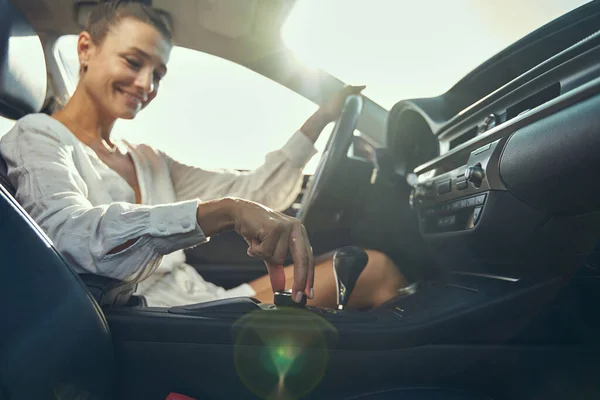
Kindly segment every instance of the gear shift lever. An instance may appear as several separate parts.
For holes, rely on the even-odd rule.
[[[348,246],[340,249],[334,254],[333,261],[334,274],[336,278],[337,294],[337,300],[338,310],[343,310],[347,304],[353,290],[360,275],[368,262],[368,257],[365,251],[357,247]]]

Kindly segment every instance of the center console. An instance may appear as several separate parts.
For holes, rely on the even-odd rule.
[[[466,164],[462,166],[440,174],[430,179],[426,176],[416,185],[410,198],[411,206],[419,211],[421,232],[427,234],[462,231],[475,228],[483,212],[488,194],[492,190],[507,190],[500,179],[499,168],[499,160],[506,138],[482,146],[471,153]]]

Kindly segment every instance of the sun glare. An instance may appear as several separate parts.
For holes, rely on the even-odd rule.
[[[305,64],[321,68],[348,83],[369,85],[364,93],[387,109],[403,98],[436,96],[443,93],[470,71],[495,54],[530,32],[590,0],[504,0],[500,1],[458,0],[447,1],[439,0],[298,0],[282,29],[282,40]]]

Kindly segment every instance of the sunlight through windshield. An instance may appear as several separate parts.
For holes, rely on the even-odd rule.
[[[365,94],[388,110],[398,101],[405,98],[436,96],[446,91],[461,78],[484,61],[527,34],[565,13],[582,5],[590,0],[504,0],[500,1],[464,0],[443,1],[439,0],[298,0],[282,30],[282,37],[287,46],[302,60],[311,66],[321,68],[347,83],[368,85]]]

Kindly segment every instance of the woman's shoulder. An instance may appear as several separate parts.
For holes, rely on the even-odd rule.
[[[73,137],[67,129],[59,121],[44,113],[33,113],[25,116],[19,119],[10,131],[5,134],[0,141],[6,143],[10,142],[15,143],[21,142],[20,138],[29,138],[37,135],[49,137],[56,139],[63,143],[67,144],[71,142]]]
[[[142,143],[133,143],[126,140],[121,140],[126,145],[128,149],[147,160],[164,160],[165,156],[164,152],[163,152],[156,148],[150,145]]]

